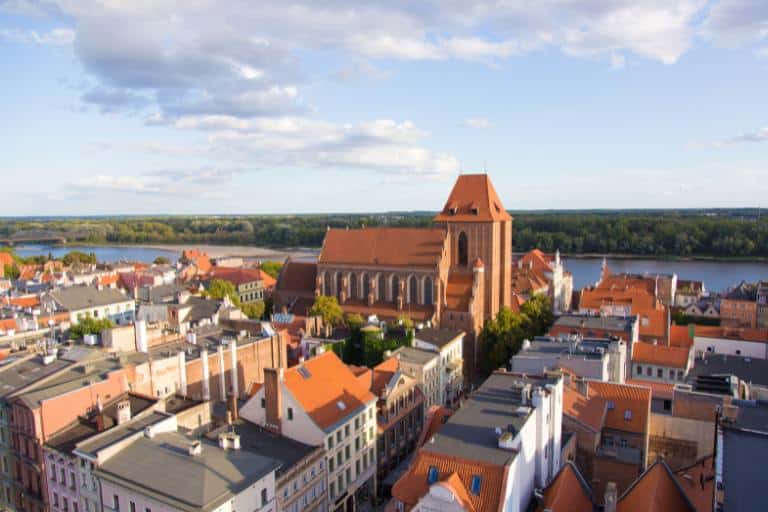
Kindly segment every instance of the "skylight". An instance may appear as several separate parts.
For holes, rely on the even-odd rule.
[[[298,366],[298,373],[305,379],[309,379],[311,376],[311,374],[306,367],[302,366]]]
[[[427,480],[428,484],[433,484],[433,483],[437,482],[439,474],[438,469],[434,466],[430,466],[428,471]]]
[[[340,410],[344,411],[346,409],[346,405],[341,401],[337,401],[337,406]]]
[[[471,481],[471,491],[473,495],[479,496],[481,487],[482,479],[479,475],[473,475]]]

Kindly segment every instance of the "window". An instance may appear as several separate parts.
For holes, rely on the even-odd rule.
[[[337,443],[340,443],[342,440],[342,432],[340,429],[336,434],[336,439]]]
[[[356,474],[360,474],[361,472],[361,461],[358,459],[355,464],[356,472]]]
[[[53,502],[55,507],[58,507],[59,503],[58,494],[54,492],[53,495]]]
[[[76,487],[75,478],[75,474],[74,472],[70,472],[70,488],[74,490]]]
[[[261,490],[261,501],[262,507],[267,505],[268,501],[268,491],[266,488]]]
[[[294,420],[293,419],[293,411],[292,407],[288,407],[287,412],[287,419],[290,421]]]
[[[136,509],[135,502],[131,501],[130,500],[129,505],[130,512],[136,512]]]
[[[615,407],[615,402],[611,400],[610,400],[607,402],[607,406],[608,410],[613,410]]]
[[[345,458],[348,460],[350,457],[350,445],[346,445],[348,446],[345,446]]]
[[[340,450],[337,454],[337,465],[340,466],[343,464],[343,454]]]
[[[624,417],[625,421],[630,421],[632,418],[632,412],[630,409],[626,409],[624,412]]]
[[[682,370],[678,370],[677,373],[677,380],[682,381],[683,379],[683,372]]]
[[[672,401],[670,400],[664,400],[663,403],[663,410],[668,412],[672,410]]]
[[[266,407],[266,401],[264,397],[262,397],[261,400],[261,407],[264,408]]]
[[[344,434],[345,436],[349,436],[350,434],[350,426],[351,425],[347,424],[344,429]]]
[[[458,264],[460,266],[468,266],[468,241],[466,233],[462,232],[459,234],[457,246]]]
[[[333,448],[334,445],[333,436],[329,436],[328,441],[327,439],[328,448],[329,450]]]
[[[478,475],[473,475],[471,481],[471,491],[473,495],[479,496],[481,487],[482,480],[480,476]]]
[[[335,484],[334,482],[330,482],[329,487],[329,491],[330,495],[332,498],[335,497]]]
[[[117,494],[113,495],[113,508],[115,511],[119,511],[120,509],[120,507],[119,498]]]
[[[72,506],[73,512],[78,512],[79,508],[77,501],[73,501],[72,504]]]
[[[67,497],[63,497],[62,500],[62,509],[64,512],[68,512],[69,508],[69,502]]]
[[[657,377],[659,378],[663,378],[663,369],[659,368],[657,370]]]
[[[329,458],[329,471],[333,472],[334,471],[334,467],[335,463],[334,464],[334,460],[331,456],[331,458]]]
[[[622,448],[626,448],[628,447],[628,443],[626,439],[622,438],[621,440],[620,438],[620,447]]]
[[[436,482],[438,479],[439,474],[437,468],[434,466],[430,466],[428,470],[427,481],[430,485]]]
[[[641,375],[642,375],[642,367],[641,365],[637,365],[636,370],[636,374]]]
[[[646,367],[646,374],[647,376],[651,376],[652,374],[652,368],[650,367]]]

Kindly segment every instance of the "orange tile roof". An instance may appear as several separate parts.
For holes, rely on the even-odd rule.
[[[9,304],[24,308],[30,307],[34,307],[40,305],[40,298],[36,295],[32,295],[28,296],[18,297],[8,299]]]
[[[106,274],[108,275],[103,275],[98,278],[99,284],[103,286],[109,286],[113,284],[117,284],[119,280],[119,274]]]
[[[313,293],[316,287],[317,267],[316,263],[289,261],[284,264],[278,277],[278,288],[281,290],[300,291],[304,291]]]
[[[575,466],[570,462],[566,462],[560,469],[555,477],[544,491],[544,497],[536,512],[543,512],[547,510],[553,512],[590,512],[595,508],[592,499],[591,490]]]
[[[471,297],[473,282],[473,276],[470,274],[452,274],[449,277],[446,289],[446,309],[457,311],[468,311],[469,303]]]
[[[433,219],[437,222],[476,222],[499,221],[509,221],[513,219],[504,208],[500,199],[487,174],[467,174],[459,176],[441,212]]]
[[[16,319],[12,318],[8,318],[6,319],[0,319],[0,330],[6,331],[11,330],[15,330],[17,327]]]
[[[697,512],[711,512],[714,498],[714,457],[710,456],[702,459],[691,465],[675,471],[675,476],[679,485],[683,490],[691,503],[694,505]]]
[[[451,409],[433,404],[426,413],[425,426],[420,435],[417,445],[420,447],[435,435],[453,413]]]
[[[0,251],[0,265],[4,266],[5,265],[13,265],[14,261],[12,255],[9,253],[4,251]]]
[[[406,509],[414,506],[429,490],[427,476],[430,466],[434,466],[438,471],[438,480],[442,482],[451,478],[451,486],[458,486],[459,481],[465,492],[456,490],[463,495],[457,496],[468,501],[474,511],[481,512],[496,512],[499,506],[505,478],[505,472],[504,467],[476,461],[420,450],[408,470],[395,484],[392,489],[392,496],[407,505]],[[466,493],[466,489],[470,489],[472,477],[476,475],[481,477],[481,486],[479,495]]]
[[[673,323],[670,327],[670,345],[680,347],[691,347],[693,344],[693,339],[691,335],[691,328],[688,326],[681,326]]]
[[[443,486],[452,492],[463,509],[470,512],[476,512],[468,492],[457,473],[454,472],[442,480],[437,485]]]
[[[349,415],[359,411],[363,406],[375,399],[367,387],[363,386],[352,371],[332,352],[327,352],[305,362],[303,366],[307,371],[310,377],[306,379],[299,371],[299,367],[293,367],[285,371],[285,385],[292,395],[321,429],[329,428]]]
[[[627,379],[626,384],[637,386],[643,386],[648,388],[651,390],[652,398],[657,399],[666,399],[670,400],[673,399],[675,384],[671,383],[652,381],[648,381],[633,379]]]
[[[590,429],[594,432],[600,432],[604,424],[607,412],[607,401],[599,396],[586,397],[570,386],[564,387],[563,402],[563,414],[569,416]]]
[[[658,460],[639,477],[625,492],[619,499],[617,505],[617,512],[696,512],[696,510],[677,481],[675,477],[665,462]]]
[[[549,284],[549,280],[538,270],[525,267],[521,268],[516,266],[512,267],[511,285],[513,293],[522,294],[530,294],[548,288]]]
[[[700,337],[721,338],[725,338],[749,341],[762,342],[768,342],[768,329],[744,328],[738,328],[713,326],[695,325],[695,336]]]
[[[255,396],[258,392],[263,386],[264,384],[262,383],[254,382],[249,389],[248,394],[248,398]]]
[[[523,255],[520,259],[520,261],[523,267],[527,267],[540,272],[552,272],[552,257],[547,255],[540,250],[536,248]]]
[[[399,360],[395,357],[391,357],[373,368],[373,375],[370,390],[378,397],[380,397],[382,392],[399,369]]]
[[[323,264],[347,264],[422,267],[435,267],[442,257],[447,234],[443,228],[363,228],[361,229],[331,229],[327,231],[318,261]]]
[[[650,343],[639,342],[632,345],[632,354],[631,358],[633,363],[637,363],[650,364],[660,366],[678,368],[685,368],[688,364],[690,352],[690,348],[659,345],[655,345]]]
[[[608,402],[605,427],[613,429],[643,434],[647,434],[651,402],[651,390],[647,387],[634,386],[623,384],[594,381],[589,380],[588,385],[588,397],[597,396],[603,398]],[[631,411],[630,416],[625,415],[627,410]]]
[[[635,289],[647,292],[654,296],[656,288],[655,278],[651,277],[638,276],[621,274],[610,274],[602,279],[598,284],[598,288],[614,288]]]
[[[210,272],[211,278],[220,279],[229,282],[235,285],[240,285],[253,282],[262,281],[264,287],[267,287],[264,277],[268,277],[270,282],[274,284],[274,280],[272,277],[258,269],[239,268],[219,267],[213,267]]]
[[[39,270],[39,266],[32,264],[24,264],[19,267],[19,279],[25,281],[34,279],[36,275]]]

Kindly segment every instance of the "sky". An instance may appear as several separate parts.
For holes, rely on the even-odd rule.
[[[337,0],[313,1],[231,0],[0,0],[0,179],[0,216],[57,215],[366,212],[440,209],[459,173],[488,172],[507,209],[664,208],[768,206],[768,0]]]

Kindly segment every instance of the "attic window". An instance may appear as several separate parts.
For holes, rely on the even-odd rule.
[[[479,215],[479,208],[476,204],[472,204],[470,208],[471,213],[476,216]]]
[[[434,466],[430,466],[428,472],[427,476],[427,480],[428,484],[433,484],[437,482],[439,473],[438,474],[438,469]]]
[[[457,212],[457,205],[453,203],[452,203],[447,206],[447,210],[450,215],[455,215]]]
[[[624,417],[625,421],[630,421],[632,418],[632,411],[629,409],[628,409],[624,411]]]
[[[611,410],[615,409],[615,402],[614,402],[611,400],[610,399],[607,403],[607,406],[608,410]]]
[[[471,491],[473,495],[479,496],[481,487],[482,480],[480,476],[478,475],[473,475],[471,481]]]
[[[494,202],[493,204],[495,209],[497,213],[501,213],[501,209],[498,203]]]

